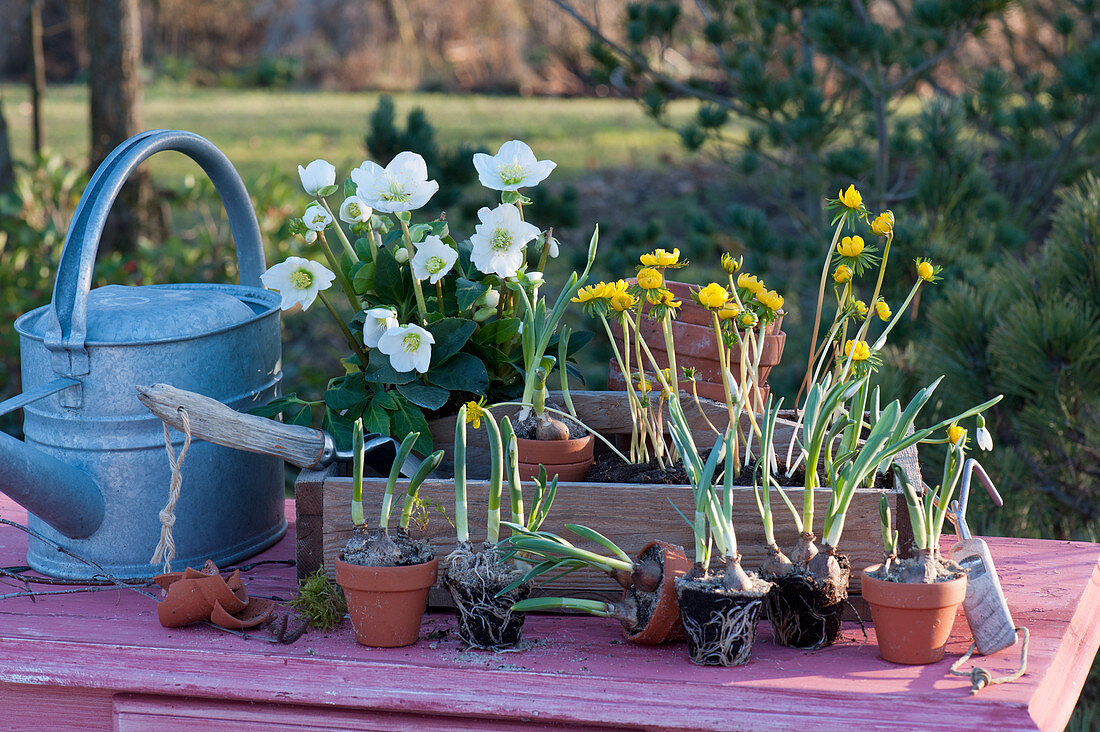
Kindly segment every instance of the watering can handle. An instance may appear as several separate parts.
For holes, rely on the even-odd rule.
[[[189,132],[169,130],[152,130],[137,134],[120,145],[106,158],[93,175],[74,213],[66,238],[56,276],[51,309],[44,342],[52,354],[54,370],[58,375],[73,377],[89,373],[88,355],[85,349],[87,306],[94,265],[106,219],[123,185],[140,163],[155,153],[166,150],[181,152],[196,161],[215,185],[228,215],[236,247],[240,280],[241,284],[262,288],[260,276],[266,270],[261,235],[248,193],[240,177],[226,156],[205,138]]]

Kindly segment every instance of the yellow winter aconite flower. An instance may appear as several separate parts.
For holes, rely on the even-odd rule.
[[[659,298],[655,301],[650,301],[655,303],[653,304],[668,308],[677,309],[681,307],[681,301],[675,299],[674,293],[667,289],[662,289],[657,292]]]
[[[470,401],[466,403],[466,423],[472,425],[476,429],[480,429],[481,419],[485,412],[484,408],[477,401]]]
[[[851,354],[852,361],[867,361],[870,357],[870,350],[868,344],[863,340],[854,341],[850,339],[845,343],[844,353],[846,357]]]
[[[763,281],[756,277],[748,273],[742,273],[737,280],[737,286],[753,293],[754,295],[759,293],[765,289]]]
[[[734,274],[738,272],[742,265],[743,259],[740,257],[734,258],[730,253],[724,253],[721,258],[721,265],[725,272],[729,274]]]
[[[576,296],[571,299],[572,302],[581,303],[586,303],[602,299],[609,297],[609,290],[611,286],[604,282],[601,282],[582,288],[578,292]]]
[[[855,189],[854,185],[850,185],[847,190],[841,190],[838,197],[841,204],[853,210],[859,210],[862,206],[862,197],[858,190]]]
[[[888,304],[884,300],[880,300],[875,304],[876,313],[881,320],[888,321],[892,316],[892,312]]]
[[[962,447],[966,438],[966,429],[953,423],[948,429],[948,439],[951,444]]]
[[[638,286],[645,290],[650,290],[662,287],[663,283],[663,277],[660,271],[650,267],[646,267],[639,270],[636,278]]]
[[[636,387],[639,392],[644,394],[649,393],[652,389],[652,383],[647,379],[641,376],[636,383]]]
[[[857,257],[863,252],[865,245],[863,238],[858,236],[846,236],[837,244],[837,253],[843,257],[853,258]]]
[[[717,283],[712,282],[698,292],[698,299],[701,305],[710,309],[715,309],[719,308],[726,303],[729,298],[729,294],[725,287]]]
[[[856,300],[854,304],[855,311],[861,318],[865,318],[868,313],[868,308],[865,302],[861,300]]]
[[[758,322],[758,318],[756,314],[751,311],[745,311],[740,318],[740,325],[746,328],[751,328],[756,326]]]
[[[728,300],[718,311],[719,320],[731,320],[739,316],[743,309],[734,302]]]
[[[640,260],[641,264],[647,267],[661,267],[661,268],[674,266],[678,263],[680,251],[677,247],[671,253],[659,248],[653,252],[641,255]]]
[[[883,236],[889,234],[894,228],[895,219],[892,211],[888,210],[878,215],[873,221],[871,225],[872,232],[878,235]]]
[[[935,273],[933,263],[926,261],[919,261],[917,265],[917,272],[919,277],[924,280],[930,282],[932,281]]]
[[[849,282],[852,278],[853,274],[851,268],[843,264],[839,264],[833,274],[833,278],[836,283],[841,284]]]
[[[783,307],[784,299],[776,290],[771,290],[766,292],[757,293],[756,300],[772,311],[778,311]]]
[[[623,312],[632,309],[638,302],[636,297],[625,291],[616,291],[611,295],[610,300],[611,307],[618,312]]]

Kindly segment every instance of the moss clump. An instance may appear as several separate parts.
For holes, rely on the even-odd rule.
[[[347,606],[342,590],[325,575],[323,570],[319,569],[300,582],[298,595],[288,603],[307,618],[311,627],[328,630],[336,626],[343,618],[347,612]]]

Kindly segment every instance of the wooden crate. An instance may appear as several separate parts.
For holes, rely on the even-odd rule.
[[[674,507],[690,517],[694,509],[691,487],[641,484],[587,483],[560,483],[557,498],[544,528],[562,534],[566,523],[583,523],[607,535],[631,555],[655,537],[693,549],[693,533]],[[350,532],[351,479],[331,469],[322,472],[304,471],[297,482],[298,532],[298,570],[300,578],[323,565],[332,577],[333,560],[342,549]],[[881,561],[882,551],[878,506],[880,491],[859,489],[848,511],[841,550],[849,555],[854,569]],[[578,414],[588,425],[606,435],[629,435],[629,417],[621,392],[579,392],[574,396]],[[735,523],[745,566],[751,569],[763,562],[763,531],[751,486],[736,486]],[[534,593],[594,598],[614,597],[619,593],[612,581],[600,573],[579,571],[540,589]],[[468,499],[471,534],[475,541],[484,537],[488,484],[485,480],[469,480]],[[434,509],[425,532],[441,556],[452,550],[455,542],[454,528]],[[431,479],[421,486],[421,497],[430,504],[441,504],[453,519],[453,480]],[[791,517],[779,497],[772,498],[777,540],[784,550],[794,546],[796,535]],[[365,479],[363,500],[369,524],[380,503],[386,481],[377,477]],[[709,448],[715,436],[693,406],[691,420],[697,443]],[[724,406],[704,402],[707,418],[721,430],[728,422]],[[898,461],[913,480],[920,481],[915,448],[900,455]],[[815,514],[818,532],[830,492],[822,488],[817,493]],[[776,443],[785,446],[795,424],[782,419],[776,430]],[[449,605],[446,592],[437,586],[431,596],[432,605]],[[488,458],[487,447],[484,455],[471,450],[469,465],[484,464]],[[801,507],[802,489],[787,489],[794,504]],[[858,571],[852,574],[851,592],[859,592]],[[578,538],[576,545],[598,551],[602,549]],[[504,496],[501,517],[508,518],[508,501]],[[900,509],[905,499],[899,493],[893,503]]]

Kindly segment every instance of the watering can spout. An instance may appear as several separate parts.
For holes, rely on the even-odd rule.
[[[73,539],[85,539],[95,533],[104,520],[105,502],[99,486],[81,469],[58,460],[0,431],[0,465],[4,466],[0,474],[0,490],[56,530]]]

